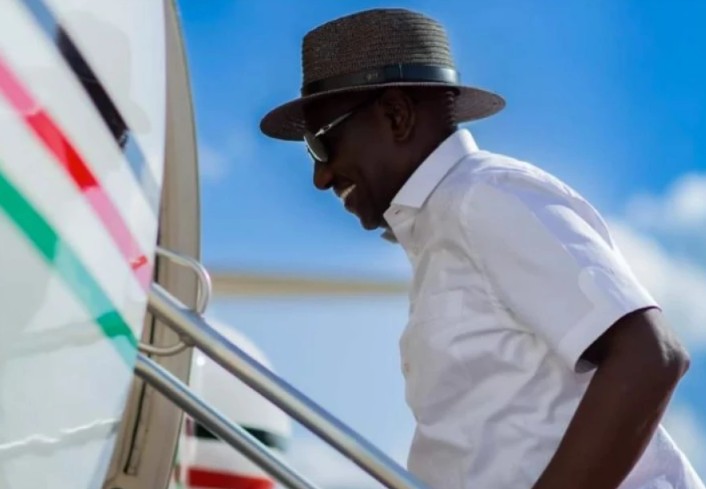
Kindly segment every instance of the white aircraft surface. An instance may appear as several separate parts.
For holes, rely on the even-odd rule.
[[[197,308],[203,295],[197,273],[174,258],[174,254],[200,260],[199,185],[190,85],[177,9],[174,0],[0,0],[0,311],[0,489],[163,489],[169,486],[267,489],[273,481],[191,419],[184,423],[181,410],[133,374],[139,350],[174,345],[180,338],[147,310],[148,294],[153,280],[190,308]],[[196,390],[277,452],[290,431],[288,417],[190,347],[171,355],[150,355],[152,359],[184,382],[191,382]],[[249,277],[215,271],[216,292],[228,295],[401,293],[405,284],[377,284]],[[221,325],[220,331],[266,364],[257,348],[233,330]],[[237,483],[256,480],[255,486]]]

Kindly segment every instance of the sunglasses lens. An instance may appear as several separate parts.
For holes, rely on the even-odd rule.
[[[304,136],[304,140],[306,144],[308,150],[312,157],[317,161],[322,162],[327,162],[328,156],[325,146],[321,140],[317,138],[310,132],[306,132]]]

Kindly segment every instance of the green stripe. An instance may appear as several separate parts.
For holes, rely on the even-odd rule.
[[[69,288],[90,313],[104,334],[111,342],[123,360],[130,368],[134,367],[137,350],[137,341],[131,329],[98,283],[82,263],[68,243],[62,241],[57,233],[32,205],[12,184],[0,170],[0,206],[19,229],[48,263],[53,266]]]

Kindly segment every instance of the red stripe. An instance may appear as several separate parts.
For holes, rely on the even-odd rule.
[[[189,467],[187,474],[187,486],[192,488],[207,489],[272,489],[274,486],[274,481],[263,478],[245,476],[232,473],[203,468]]]
[[[121,252],[133,270],[138,281],[145,290],[149,287],[151,280],[151,266],[115,206],[86,163],[59,127],[25,88],[2,58],[0,58],[0,90],[29,127],[55,157],[56,161],[70,177],[85,197]]]

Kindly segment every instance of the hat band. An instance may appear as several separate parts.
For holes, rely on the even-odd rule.
[[[425,82],[442,83],[452,85],[457,85],[459,81],[459,76],[456,70],[446,66],[414,64],[395,64],[366,70],[355,73],[331,77],[311,82],[304,86],[301,91],[302,96],[306,96],[338,89],[394,82]]]

